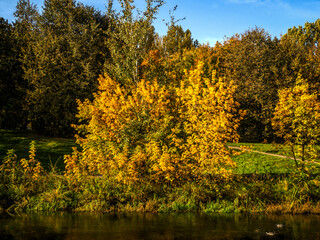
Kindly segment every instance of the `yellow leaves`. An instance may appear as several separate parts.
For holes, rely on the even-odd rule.
[[[25,175],[26,176],[32,180],[38,180],[43,170],[42,166],[41,166],[39,161],[35,159],[35,155],[36,151],[35,143],[33,140],[30,145],[29,155],[29,159],[28,160],[24,159],[21,159],[20,162],[21,165]]]
[[[38,184],[40,179],[43,175],[44,171],[39,161],[35,157],[36,149],[34,140],[30,145],[29,155],[29,159],[24,158],[19,161],[13,150],[9,150],[8,153],[3,162],[0,166],[0,177],[9,177],[12,184],[19,181],[20,182],[25,181],[25,191],[37,191]]]
[[[204,173],[217,174],[221,171],[224,175],[228,172],[225,167],[230,167],[234,166],[228,152],[224,149],[226,141],[238,140],[238,135],[235,130],[239,124],[239,120],[233,115],[237,112],[235,109],[236,103],[232,96],[235,90],[235,86],[231,84],[227,85],[222,79],[210,79],[203,77],[203,73],[202,69],[204,65],[201,61],[195,68],[186,73],[185,77],[181,83],[180,88],[176,89],[178,100],[182,107],[179,109],[181,125],[185,127],[183,132],[187,135],[187,140],[174,144],[184,151],[181,157],[183,161],[188,162],[190,160],[196,164],[192,168],[193,174],[200,175]],[[177,141],[173,137],[171,141]]]
[[[314,93],[310,93],[309,86],[306,80],[302,79],[299,75],[297,79],[296,84],[292,89],[284,89],[279,92],[279,101],[275,109],[275,113],[272,122],[273,127],[276,131],[277,135],[284,138],[286,143],[291,146],[300,145],[298,152],[298,154],[304,160],[305,156],[309,155],[308,157],[312,159],[317,156],[314,146],[320,139],[320,103],[318,100],[318,96]]]
[[[238,105],[233,98],[235,87],[232,82],[227,84],[223,79],[209,78],[205,77],[204,71],[205,63],[196,60],[197,64],[184,74],[175,68],[165,73],[169,80],[178,73],[180,77],[179,83],[164,85],[156,79],[149,81],[144,78],[133,85],[125,88],[107,76],[101,77],[99,81],[100,85],[93,101],[79,102],[79,114],[80,120],[84,120],[84,124],[75,126],[79,133],[76,138],[82,149],[81,153],[75,150],[73,156],[65,156],[67,173],[70,177],[79,179],[91,174],[101,174],[125,183],[135,181],[151,181],[155,183],[170,182],[170,184],[179,184],[183,181],[194,179],[200,180],[208,174],[216,174],[226,177],[229,173],[228,169],[235,166],[225,145],[227,141],[237,141],[238,135],[236,131],[240,120],[237,116],[241,115],[236,109]],[[156,53],[150,52],[149,59],[144,62],[142,67],[147,67],[150,62],[155,61],[162,64]]]

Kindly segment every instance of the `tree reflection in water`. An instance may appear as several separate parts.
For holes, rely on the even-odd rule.
[[[84,213],[80,214],[70,213],[60,213],[58,214],[46,213],[34,214],[11,217],[2,215],[0,218],[0,239],[4,240],[15,239],[67,240],[90,239],[96,240],[105,239],[133,240],[144,239],[160,240],[183,239],[298,239],[320,239],[320,216],[310,215],[264,215],[258,214],[252,215],[232,214],[228,215],[224,214],[207,214],[185,213],[157,214],[146,213],[144,214],[130,213],[114,214],[104,214]],[[276,224],[284,224],[281,228]]]

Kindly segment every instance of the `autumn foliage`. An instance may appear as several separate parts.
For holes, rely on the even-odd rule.
[[[105,75],[99,78],[99,90],[94,96],[94,101],[78,101],[79,107],[79,118],[83,123],[74,127],[78,133],[76,137],[78,143],[81,147],[82,151],[74,150],[73,156],[66,156],[67,174],[71,180],[76,181],[85,176],[100,175],[122,182],[147,181],[155,183],[168,182],[175,185],[191,180],[200,180],[213,175],[217,175],[227,178],[230,170],[235,164],[231,159],[226,145],[226,141],[237,141],[238,135],[236,131],[241,115],[236,109],[239,104],[232,99],[235,88],[231,81],[227,84],[223,79],[216,79],[214,75],[211,79],[204,76],[203,68],[204,64],[200,60],[191,70],[186,70],[182,79],[177,86],[159,84],[158,80],[148,81],[142,79],[135,85],[124,87],[116,81]]]
[[[273,126],[277,134],[285,140],[285,144],[290,145],[295,158],[295,156],[301,157],[304,161],[306,157],[310,159],[317,159],[317,151],[315,146],[320,140],[320,104],[317,93],[311,91],[311,89],[307,81],[299,76],[294,87],[283,89],[279,91],[279,101],[275,109],[275,115],[273,119]]]

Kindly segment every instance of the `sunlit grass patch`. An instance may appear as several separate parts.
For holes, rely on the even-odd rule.
[[[237,168],[235,169],[235,173],[240,174],[249,174],[253,173],[257,174],[274,173],[278,174],[283,173],[289,173],[292,169],[296,167],[294,160],[281,158],[267,155],[263,155],[259,153],[251,152],[247,152],[237,156],[233,156],[232,158],[237,164]]]
[[[243,147],[250,148],[251,150],[274,154],[286,156],[291,157],[293,157],[292,151],[290,147],[282,144],[272,143],[267,144],[263,143],[228,143],[228,146],[239,147]],[[319,145],[315,147],[317,148],[316,149],[320,151],[320,145]]]
[[[233,171],[238,174],[269,174],[267,173],[276,174],[286,174],[297,168],[296,164],[294,160],[288,157],[292,157],[288,154],[284,154],[283,149],[277,149],[276,145],[268,144],[262,144],[239,143],[235,144],[228,144],[229,146],[244,147],[252,149],[250,150],[258,151],[286,156],[289,158],[276,157],[278,156],[265,155],[261,153],[255,152],[245,151],[239,155],[233,155],[232,158],[237,164],[237,168]],[[307,162],[306,165],[315,167],[314,173],[320,173],[320,164],[316,164],[311,162]],[[298,161],[299,165],[302,162]]]

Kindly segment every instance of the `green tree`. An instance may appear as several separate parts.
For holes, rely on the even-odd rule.
[[[185,32],[183,29],[180,25],[177,25],[171,24],[168,29],[166,36],[163,37],[163,43],[165,50],[164,48],[165,53],[170,55],[176,53],[180,53],[178,54],[182,55],[183,51],[191,49],[194,45],[191,32],[188,28]]]
[[[284,138],[285,144],[291,147],[294,158],[299,155],[303,162],[306,158],[315,159],[318,157],[316,148],[314,147],[320,142],[320,103],[317,92],[310,91],[309,85],[305,79],[298,77],[294,87],[283,89],[279,91],[279,101],[275,109],[275,114],[272,123],[275,130],[278,136]]]
[[[259,28],[255,28],[247,31],[242,34],[233,36],[225,41],[223,44],[216,44],[214,51],[215,59],[213,63],[218,72],[219,76],[226,77],[226,79],[232,79],[238,87],[235,94],[235,98],[240,104],[242,110],[246,110],[247,114],[240,124],[239,131],[241,137],[241,141],[260,142],[265,139],[273,140],[273,132],[271,124],[271,120],[278,97],[277,92],[279,85],[279,75],[277,71],[279,42],[276,38],[272,39],[270,35],[264,30]]]
[[[290,86],[294,86],[296,78],[300,75],[307,80],[311,84],[310,87],[319,90],[320,88],[319,82],[320,72],[320,51],[318,47],[320,36],[320,19],[319,19],[312,23],[306,22],[304,26],[295,27],[288,29],[288,31],[281,39],[281,51],[282,55],[281,62],[281,69],[283,77],[285,81],[286,87]]]
[[[105,67],[105,72],[114,79],[123,84],[136,84],[141,76],[140,70],[140,66],[149,51],[153,48],[154,42],[154,28],[152,24],[156,14],[164,2],[161,0],[146,0],[146,9],[142,12],[138,9],[135,15],[133,0],[119,0],[121,7],[121,11],[117,12],[113,7],[113,1],[109,0],[108,11],[108,15],[110,18],[110,24],[107,33],[109,37],[107,43],[111,53],[111,57]]]
[[[22,69],[19,59],[19,46],[14,34],[14,27],[6,20],[0,17],[0,128],[14,129],[19,128],[23,128],[25,121],[25,114],[23,110],[23,105],[25,89],[23,88]]]
[[[25,110],[25,98],[28,85],[24,72],[25,67],[23,59],[32,59],[30,45],[33,40],[31,38],[31,32],[35,25],[37,14],[37,7],[28,0],[19,0],[14,15],[16,19],[12,26],[5,21],[1,21],[1,55],[6,57],[1,57],[1,83],[1,94],[3,106],[1,109],[1,128],[25,128],[27,121],[27,113]]]
[[[108,56],[108,51],[104,41],[106,37],[104,31],[107,27],[107,20],[106,16],[102,15],[92,7],[86,6],[73,0],[45,0],[42,14],[36,18],[36,23],[31,32],[30,52],[25,52],[23,61],[25,68],[25,77],[28,81],[29,87],[27,94],[27,108],[29,115],[29,119],[34,130],[44,134],[65,136],[73,132],[70,125],[76,121],[76,99],[92,98],[92,93],[96,90],[97,84],[97,79],[103,68],[103,64]]]

